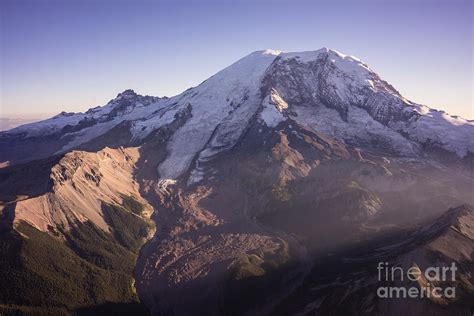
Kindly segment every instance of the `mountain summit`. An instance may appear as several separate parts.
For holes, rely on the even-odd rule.
[[[287,118],[291,118],[304,125],[356,145],[368,145],[375,142],[395,153],[412,156],[419,154],[422,148],[442,149],[462,157],[474,151],[474,140],[467,135],[473,135],[474,123],[409,101],[357,58],[345,55],[331,49],[323,48],[318,50],[298,53],[284,53],[272,50],[257,51],[245,57],[211,77],[198,86],[172,98],[141,97],[132,90],[122,92],[105,106],[91,109],[85,113],[62,114],[47,120],[19,127],[0,134],[0,146],[5,149],[13,142],[35,147],[40,145],[37,158],[63,152],[85,144],[115,128],[125,128],[128,136],[118,142],[124,145],[141,143],[153,130],[172,122],[177,114],[190,111],[192,117],[177,131],[170,146],[171,156],[161,169],[165,177],[176,177],[186,169],[194,156],[232,147],[246,128],[252,116],[257,115],[265,125],[272,127]],[[20,148],[13,150],[3,150],[0,159],[4,162],[26,161],[33,158]],[[173,171],[168,165],[170,161],[175,161]],[[180,161],[176,164],[176,155]]]
[[[315,51],[288,53],[273,50],[257,51],[252,53],[214,75],[199,85],[171,98],[160,98],[137,95],[132,89],[122,92],[105,106],[91,109],[84,113],[68,114],[64,113],[47,120],[22,126],[0,134],[0,148],[5,149],[0,156],[1,161],[13,163],[42,157],[76,148],[86,147],[88,143],[114,129],[121,129],[126,135],[125,139],[114,140],[113,144],[130,145],[139,144],[153,131],[172,122],[181,114],[188,111],[191,117],[178,129],[169,145],[170,155],[160,169],[165,178],[175,178],[185,170],[196,155],[204,157],[232,147],[247,128],[251,118],[257,116],[264,126],[274,127],[280,122],[290,118],[303,125],[357,146],[380,146],[394,153],[407,156],[417,156],[424,149],[448,151],[462,157],[474,153],[474,140],[470,136],[474,131],[474,123],[409,101],[356,57],[348,56],[327,48],[323,48]],[[30,156],[23,146],[38,148],[36,157]],[[23,144],[16,150],[11,150],[11,142]],[[172,160],[174,167],[169,166]]]

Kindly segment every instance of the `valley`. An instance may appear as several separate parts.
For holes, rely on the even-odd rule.
[[[474,246],[472,217],[474,201],[474,122],[409,101],[358,58],[325,48],[310,52],[286,53],[270,50],[253,52],[198,85],[172,97],[141,96],[127,89],[105,105],[80,113],[61,113],[47,120],[28,124],[0,133],[0,270],[3,290],[0,296],[0,314],[57,315],[137,314],[150,315],[327,315],[336,307],[346,314],[389,315],[425,310],[441,315],[469,313],[472,307],[474,263],[472,257]],[[454,283],[460,294],[459,299],[378,300],[377,263],[381,261],[424,269],[454,261],[460,268],[459,280]]]

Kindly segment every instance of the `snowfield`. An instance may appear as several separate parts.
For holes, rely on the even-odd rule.
[[[174,122],[178,114],[190,107],[191,115],[174,133],[168,143],[166,159],[157,168],[162,179],[175,179],[181,175],[194,163],[191,181],[198,181],[202,176],[200,165],[234,146],[253,119],[270,128],[278,128],[278,124],[290,118],[307,127],[330,135],[357,146],[380,146],[398,154],[409,157],[419,155],[424,147],[438,147],[464,157],[469,153],[474,153],[474,122],[470,121],[408,101],[359,59],[327,48],[314,51],[287,53],[273,50],[257,51],[252,53],[219,72],[199,85],[171,98],[161,98],[138,95],[131,90],[126,90],[103,107],[95,107],[84,113],[62,113],[50,119],[25,125],[0,133],[0,137],[40,138],[58,134],[60,140],[69,140],[57,153],[67,152],[109,131],[123,122],[130,122],[130,133],[135,144],[143,140],[153,131]]]

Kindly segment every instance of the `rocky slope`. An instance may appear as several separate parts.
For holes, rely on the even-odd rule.
[[[464,205],[450,210],[430,223],[412,228],[407,228],[404,234],[367,245],[329,256],[318,258],[318,265],[304,284],[274,310],[273,314],[278,315],[296,314],[301,315],[333,315],[333,306],[338,305],[338,310],[344,313],[354,313],[354,311],[368,315],[399,315],[405,313],[417,315],[428,313],[435,315],[469,315],[473,309],[474,283],[472,277],[474,270],[472,255],[474,251],[473,227],[474,221],[474,210],[472,206]],[[418,289],[425,288],[431,295],[403,298],[397,298],[395,294],[390,298],[377,297],[377,291],[379,287],[409,288],[414,287]],[[400,267],[405,272],[414,267],[421,274],[417,281],[416,274],[412,276],[413,282],[405,274],[402,281],[399,270],[393,279],[389,270],[387,279],[385,270],[379,271],[380,262],[382,267]],[[426,270],[435,268],[430,274],[435,278],[437,269],[439,269],[440,280],[429,281],[426,277]],[[451,298],[451,292],[443,292],[447,288],[454,288],[455,295]],[[432,292],[435,287],[439,287],[438,296]],[[447,271],[443,279],[443,266]],[[456,270],[448,270],[454,264]]]
[[[19,181],[14,181],[13,178],[27,177],[35,177],[35,172],[29,169],[25,170],[18,168],[6,168],[1,172],[4,179],[0,185],[4,187],[9,186],[8,190],[23,194],[15,196],[3,194],[2,199],[8,205],[14,204],[15,211],[14,224],[24,221],[41,231],[47,232],[49,230],[55,231],[58,226],[67,229],[71,223],[90,221],[104,230],[108,231],[108,226],[101,210],[103,203],[113,203],[122,204],[124,197],[134,196],[139,203],[146,205],[143,215],[150,216],[152,210],[146,201],[140,197],[138,183],[134,180],[133,175],[138,154],[138,148],[121,148],[115,149],[105,148],[95,153],[73,151],[66,154],[51,167],[48,182],[43,192],[30,192],[14,186],[23,184]],[[46,172],[38,176],[46,178]]]
[[[153,235],[154,227],[149,220],[152,208],[139,194],[137,182],[133,178],[138,148],[106,148],[96,153],[73,151],[64,155],[26,165],[7,167],[0,170],[0,260],[2,287],[0,294],[0,314],[50,315],[93,314],[97,312],[110,313],[122,310],[138,314],[146,314],[147,310],[139,303],[134,286],[133,271],[142,244]]]
[[[140,281],[137,285],[139,293],[153,313],[172,312],[183,315],[196,310],[208,314],[255,312],[267,311],[286,295],[285,291],[298,285],[311,268],[312,256],[328,252],[373,238],[381,232],[392,230],[442,212],[445,208],[463,201],[472,202],[472,179],[418,161],[407,162],[390,156],[381,157],[352,147],[302,126],[290,119],[274,130],[254,122],[233,148],[209,161],[196,163],[205,180],[191,181],[185,179],[195,179],[196,169],[188,171],[181,181],[151,186],[142,194],[157,209],[154,218],[158,225],[157,237],[143,249],[138,268]],[[232,299],[238,293],[245,293]],[[289,277],[281,278],[282,273]]]
[[[275,313],[278,306],[289,312],[313,312],[320,298],[305,294],[304,301],[294,305],[292,294],[320,285],[317,272],[322,256],[333,253],[363,257],[358,245],[392,237],[405,245],[404,227],[418,224],[462,203],[474,203],[473,142],[474,123],[406,100],[359,59],[324,48],[314,52],[288,53],[267,50],[252,53],[197,86],[171,98],[141,96],[128,89],[104,106],[93,108],[84,113],[62,113],[50,119],[0,133],[0,198],[2,210],[1,226],[10,239],[25,242],[32,236],[42,236],[75,262],[74,267],[93,263],[92,270],[112,268],[125,274],[117,286],[122,294],[102,288],[94,292],[94,300],[85,298],[66,306],[66,311],[107,302],[132,302],[134,295],[122,289],[132,275],[130,265],[134,265],[135,286],[141,300],[154,315],[174,314],[179,315],[262,314]],[[109,247],[121,249],[113,253],[128,254],[127,266],[117,265],[116,257],[100,251]],[[357,296],[348,296],[347,311],[355,314]],[[386,309],[394,312],[397,307],[378,307],[377,302],[366,301],[371,311]],[[156,224],[156,233],[137,253],[141,244],[155,232],[146,222],[150,216]],[[24,271],[37,273],[39,266],[26,263]],[[103,285],[105,276],[101,271],[94,280]],[[48,301],[51,306],[64,308],[64,302]],[[399,255],[401,250],[396,247],[383,253]],[[0,303],[18,304],[16,296]],[[23,249],[38,249],[46,246],[33,244]],[[339,304],[331,298],[324,309]],[[45,279],[50,277],[50,270],[38,273]],[[84,278],[68,270],[62,275]],[[20,292],[25,288],[16,288],[13,279],[8,285]],[[38,303],[28,299],[21,308]],[[10,257],[21,258],[23,252],[17,251]],[[83,291],[88,291],[88,283],[80,282]],[[462,226],[465,231],[473,230],[469,223]],[[426,255],[417,247],[413,254]],[[60,286],[52,284],[47,287],[57,290]],[[2,249],[11,249],[9,240]],[[55,266],[47,260],[43,266]],[[11,261],[4,263],[11,270]]]

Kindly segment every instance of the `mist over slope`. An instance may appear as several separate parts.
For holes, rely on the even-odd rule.
[[[270,50],[254,52],[219,72],[199,85],[171,98],[140,96],[130,89],[123,92],[105,106],[93,108],[84,113],[62,113],[50,119],[18,127],[0,134],[0,195],[5,257],[17,261],[1,261],[6,272],[19,266],[19,276],[35,274],[53,297],[65,286],[48,282],[55,274],[30,264],[31,254],[53,242],[62,253],[53,256],[71,257],[72,266],[61,265],[64,285],[84,276],[76,271],[81,265],[98,272],[65,292],[94,293],[77,301],[45,299],[40,302],[15,296],[0,297],[0,304],[23,310],[58,308],[65,313],[110,303],[137,303],[138,297],[153,315],[224,315],[328,312],[337,305],[350,314],[362,312],[375,315],[428,305],[435,312],[468,311],[472,282],[464,279],[457,285],[463,288],[467,299],[443,302],[420,300],[390,305],[371,300],[360,301],[360,296],[375,296],[369,283],[378,260],[402,258],[410,248],[417,262],[436,264],[423,249],[430,243],[457,243],[458,237],[435,238],[436,233],[425,235],[449,208],[474,202],[473,156],[474,152],[474,123],[407,100],[359,59],[325,48],[313,52],[287,53]],[[465,247],[462,255],[448,256],[443,246],[436,250],[465,268],[466,279],[472,265],[472,224],[462,224]],[[91,284],[101,284],[117,275],[109,271],[121,271],[123,278],[115,281],[113,291],[106,286],[91,290]],[[353,289],[339,301],[338,276]],[[24,284],[10,277],[7,288],[19,293],[24,290]],[[359,258],[365,256],[370,258],[351,270],[344,258]],[[473,210],[465,205],[465,211],[450,211],[454,221]],[[126,266],[117,264],[117,253],[127,253]],[[43,244],[28,243],[30,236],[43,240]],[[367,252],[373,244],[384,251]],[[356,278],[350,275],[363,270],[368,273]],[[105,248],[121,249],[103,254]],[[328,269],[334,262],[340,271]],[[55,264],[45,259],[44,267]],[[328,291],[311,290],[319,286]]]

